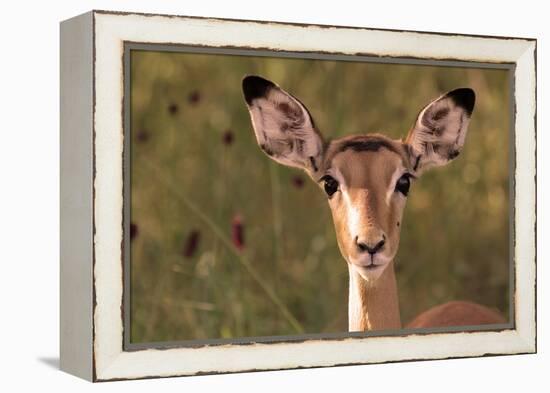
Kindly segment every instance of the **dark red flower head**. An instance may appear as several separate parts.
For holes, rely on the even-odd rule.
[[[223,135],[222,140],[224,144],[228,146],[232,144],[234,140],[234,136],[233,132],[229,129],[223,133]]]
[[[182,250],[182,256],[186,257],[187,258],[191,258],[196,252],[198,248],[200,241],[200,232],[197,230],[192,230],[188,235],[185,241],[184,246]]]
[[[136,135],[136,140],[140,143],[144,143],[148,141],[150,136],[148,131],[143,129],[141,130],[139,130]]]
[[[131,224],[130,222],[130,239],[131,241],[135,239],[138,235],[139,232],[138,225],[132,222]]]
[[[171,103],[168,108],[168,110],[169,114],[173,116],[177,114],[179,110],[179,108],[177,104],[173,103]]]
[[[232,222],[232,240],[235,247],[239,250],[243,250],[245,246],[244,231],[244,225],[242,217],[238,214],[233,217]]]
[[[198,90],[194,90],[189,94],[188,99],[189,103],[193,105],[195,105],[199,103],[201,99],[201,95],[199,91]]]
[[[304,180],[302,176],[297,175],[293,177],[292,182],[292,183],[296,188],[301,189],[304,185]]]

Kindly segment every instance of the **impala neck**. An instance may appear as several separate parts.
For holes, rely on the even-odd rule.
[[[400,329],[401,327],[397,288],[394,269],[394,264],[392,261],[379,278],[373,283],[368,282],[364,279],[348,264],[350,280],[349,289],[349,331],[362,331],[388,329]]]

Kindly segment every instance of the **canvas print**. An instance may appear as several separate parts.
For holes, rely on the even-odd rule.
[[[510,176],[513,163],[510,71],[467,64],[423,65],[348,58],[303,58],[281,54],[196,53],[155,48],[130,51],[129,120],[125,130],[129,152],[129,208],[125,220],[130,247],[126,251],[128,282],[128,336],[130,344],[150,344],[268,337],[272,340],[363,332],[398,333],[404,329],[479,329],[511,322],[511,209]]]

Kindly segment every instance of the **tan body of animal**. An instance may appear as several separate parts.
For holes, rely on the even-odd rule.
[[[398,294],[393,261],[398,249],[402,216],[410,184],[429,168],[446,164],[457,156],[463,147],[475,101],[474,91],[466,88],[454,90],[438,98],[423,108],[405,140],[394,140],[379,134],[353,135],[328,142],[323,138],[306,107],[297,99],[272,82],[257,76],[248,76],[243,79],[243,90],[258,144],[269,157],[282,164],[305,170],[313,180],[321,186],[327,195],[335,227],[338,244],[349,270],[349,331],[357,331],[401,328]],[[486,307],[468,302],[451,302],[433,308],[419,315],[408,326],[413,328],[488,324],[505,322],[500,315]]]

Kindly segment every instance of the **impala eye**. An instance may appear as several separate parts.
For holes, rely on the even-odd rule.
[[[402,175],[398,180],[395,187],[395,191],[401,193],[405,196],[407,196],[410,188],[410,179],[411,175],[406,173],[406,174]]]
[[[338,191],[339,183],[331,176],[327,175],[322,178],[324,182],[324,189],[329,198],[337,191]]]

